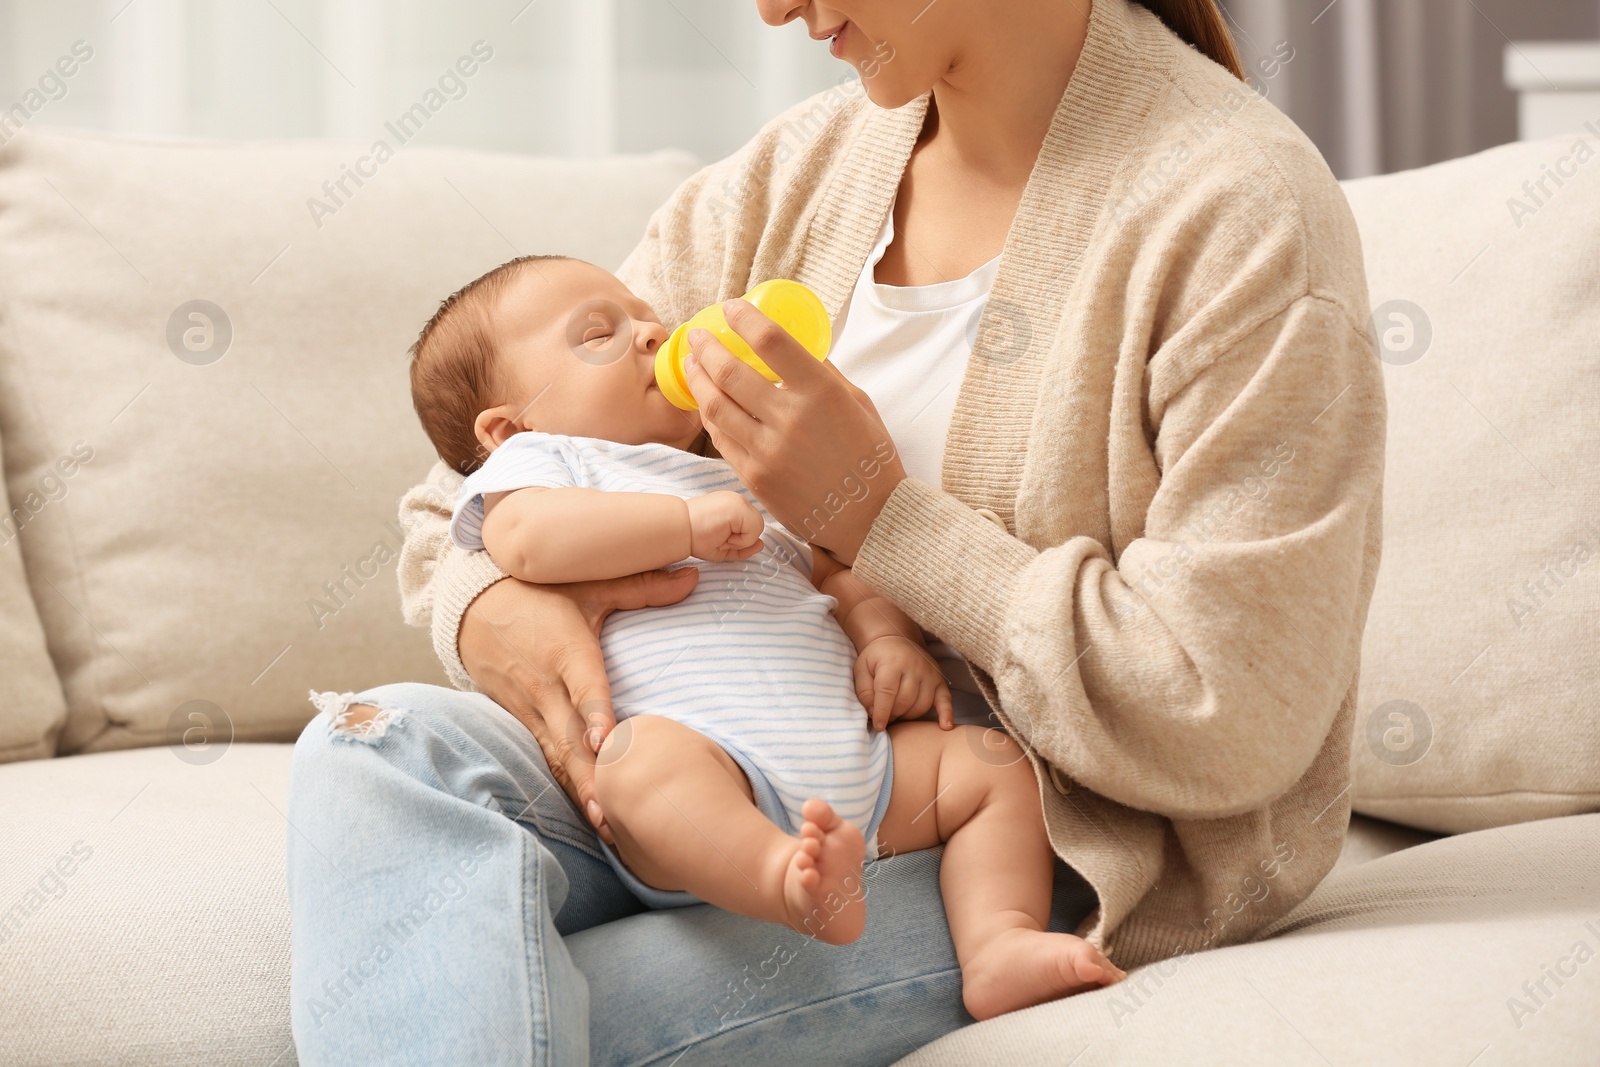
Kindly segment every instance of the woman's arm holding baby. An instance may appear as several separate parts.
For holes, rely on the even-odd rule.
[[[687,500],[670,494],[613,492],[582,488],[530,488],[485,495],[484,545],[494,562],[513,577],[538,584],[561,584],[621,577],[664,567],[693,556],[708,561],[746,559],[760,551],[764,523],[760,513],[736,492],[722,491]]]
[[[936,709],[941,727],[953,728],[953,704],[945,678],[925,647],[921,628],[891,601],[869,590],[852,572],[819,550],[814,555],[813,583],[822,592],[836,599],[835,616],[859,653],[854,674],[858,697],[870,713],[873,729],[882,730],[892,721],[925,713],[931,708]]]

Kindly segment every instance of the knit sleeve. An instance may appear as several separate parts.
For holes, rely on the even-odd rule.
[[[406,534],[397,569],[404,618],[409,625],[430,627],[435,651],[451,683],[467,692],[476,690],[459,657],[457,641],[461,620],[468,606],[484,589],[507,576],[484,551],[466,551],[453,543],[450,534],[451,515],[463,478],[441,461],[430,470],[427,480],[408,491],[400,503],[400,522]]]
[[[1336,306],[1314,295],[1302,295],[1151,404],[1158,482],[1140,534],[1115,559],[1098,539],[1079,535],[1039,550],[1015,538],[937,488],[909,479],[893,491],[858,555],[854,571],[991,676],[1009,723],[1043,758],[1091,790],[1122,804],[1174,818],[1216,818],[1253,810],[1273,800],[1298,780],[1322,746],[1355,675],[1380,530],[1385,411],[1381,373],[1367,341]]]

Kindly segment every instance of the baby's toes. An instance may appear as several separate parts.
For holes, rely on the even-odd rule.
[[[1101,953],[1091,948],[1090,951],[1080,953],[1075,960],[1075,971],[1079,979],[1087,983],[1096,983],[1104,985],[1114,984],[1126,976]]]
[[[1103,971],[1119,980],[1128,976],[1118,967],[1102,952],[1098,949],[1094,949],[1094,959]]]
[[[1109,972],[1105,970],[1092,958],[1086,955],[1079,955],[1073,959],[1073,967],[1074,973],[1079,981],[1089,984],[1097,984],[1107,981],[1110,977]]]
[[[825,801],[820,798],[811,798],[806,801],[802,808],[802,814],[807,824],[815,824],[821,833],[825,834],[836,828],[840,820],[833,808]]]

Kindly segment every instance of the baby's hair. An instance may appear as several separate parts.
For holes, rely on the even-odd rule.
[[[478,415],[498,402],[498,358],[491,312],[496,301],[525,269],[540,262],[572,259],[562,255],[529,255],[510,260],[464,286],[443,301],[411,347],[410,381],[414,408],[439,457],[458,473],[468,474],[480,466],[486,455],[473,430]]]

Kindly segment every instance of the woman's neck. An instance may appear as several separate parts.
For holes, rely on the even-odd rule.
[[[973,5],[983,23],[965,38],[970,43],[959,52],[946,75],[933,88],[933,97],[922,136],[925,146],[958,161],[964,169],[983,173],[1000,183],[1024,184],[1033,168],[1055,112],[1075,68],[1087,35],[1090,0],[1016,0],[1002,19],[990,5]]]

